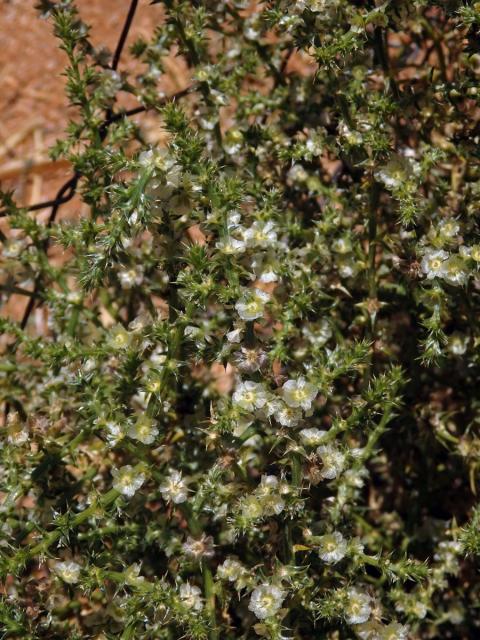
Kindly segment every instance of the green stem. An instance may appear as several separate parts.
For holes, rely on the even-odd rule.
[[[367,307],[368,317],[366,333],[367,340],[372,343],[370,356],[366,368],[364,384],[367,388],[371,379],[373,367],[373,354],[376,326],[377,306],[378,302],[377,298],[378,294],[376,267],[377,229],[377,212],[380,190],[378,183],[373,182],[371,189],[368,219],[368,259],[367,280],[368,294]]]
[[[297,451],[292,451],[290,456],[292,485],[297,489],[301,488],[302,480],[302,460],[300,455]],[[287,521],[285,528],[285,537],[284,541],[285,547],[285,558],[287,563],[295,564],[295,557],[293,533],[293,528],[294,526],[292,521]]]
[[[206,607],[211,625],[211,629],[209,635],[209,640],[218,640],[219,637],[216,619],[216,607],[214,585],[212,573],[205,559],[202,559],[201,567],[203,576],[203,588]],[[202,534],[202,528],[193,512],[191,505],[184,503],[181,506],[181,510],[188,524],[189,529],[193,536],[198,537]]]
[[[202,563],[203,585],[204,589],[204,595],[211,628],[209,635],[209,640],[218,640],[219,637],[217,628],[216,615],[216,607],[214,585],[212,573],[205,560],[203,560]]]

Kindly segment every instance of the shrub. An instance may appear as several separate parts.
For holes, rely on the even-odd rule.
[[[477,223],[480,194],[478,151],[479,3],[417,0],[405,3],[334,0],[277,0],[256,4],[238,0],[156,1],[149,7],[157,26],[151,40],[137,38],[128,51],[142,71],[134,78],[122,70],[125,40],[138,3],[133,0],[114,56],[95,49],[73,1],[40,2],[68,59],[66,92],[77,114],[51,153],[70,160],[74,173],[52,202],[21,208],[6,191],[1,202],[10,227],[3,239],[3,294],[29,298],[23,321],[0,320],[9,342],[0,368],[5,416],[1,456],[1,622],[4,638],[190,639],[280,638],[474,638],[479,625],[476,560],[480,547],[476,493],[480,442],[478,432],[480,241]],[[188,69],[188,86],[173,96],[160,91],[167,57],[178,54]],[[149,110],[169,137],[165,144],[148,145],[138,113]],[[58,217],[59,208],[78,191],[86,206],[73,222]],[[40,305],[48,316],[48,332],[37,335],[30,319]],[[139,105],[128,112],[117,106],[118,94],[134,97]],[[45,224],[35,214],[48,204],[51,212]]]

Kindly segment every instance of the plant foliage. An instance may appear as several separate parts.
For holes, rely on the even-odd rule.
[[[127,640],[340,639],[474,638],[478,635],[480,520],[477,497],[479,459],[480,289],[479,2],[435,1],[272,0],[260,3],[237,0],[156,0],[150,6],[155,35],[126,44],[138,2],[125,6],[125,24],[113,54],[95,48],[73,0],[40,3],[66,56],[66,93],[76,114],[51,155],[68,159],[74,172],[54,200],[27,208],[18,206],[12,193],[2,193],[2,215],[9,223],[2,237],[2,298],[25,297],[24,321],[0,320],[6,346],[0,367],[4,421],[0,459],[0,629],[2,638]],[[166,96],[161,87],[172,55],[182,58],[187,70],[185,89]],[[148,111],[164,134],[165,143],[148,143],[139,114]],[[74,220],[57,215],[76,192],[85,205]],[[40,308],[48,319],[48,331],[37,332],[33,319]],[[123,71],[128,56],[136,61],[138,76]],[[126,95],[138,105],[126,112],[117,105]]]

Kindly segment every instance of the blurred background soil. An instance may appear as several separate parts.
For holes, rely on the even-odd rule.
[[[64,162],[53,163],[48,160],[47,150],[57,138],[61,137],[69,119],[75,115],[68,105],[64,92],[63,71],[67,56],[58,48],[58,40],[54,37],[51,21],[40,17],[33,0],[0,0],[0,78],[3,90],[0,94],[0,106],[2,117],[0,124],[0,179],[3,188],[14,188],[17,202],[24,205],[53,197],[55,190],[70,173]],[[106,46],[110,51],[114,50],[130,4],[129,0],[77,0],[77,5],[83,20],[91,26],[91,39],[94,47]],[[155,27],[163,18],[160,5],[151,6],[148,0],[140,0],[119,69],[135,72],[127,47],[139,36],[149,38]],[[171,77],[172,91],[182,80],[180,70],[173,65]]]

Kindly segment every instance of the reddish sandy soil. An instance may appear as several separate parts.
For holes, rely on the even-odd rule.
[[[17,200],[23,204],[29,204],[52,196],[56,188],[69,173],[69,169],[64,165],[56,166],[51,163],[45,164],[48,148],[62,133],[69,118],[75,114],[68,106],[64,93],[64,80],[62,73],[66,58],[65,54],[58,48],[58,42],[54,36],[51,21],[41,18],[35,8],[35,0],[0,0],[0,77],[2,88],[0,95],[0,178],[3,188],[15,188]],[[83,20],[91,26],[91,39],[94,46],[99,48],[105,46],[113,52],[129,7],[129,0],[78,0],[77,5]],[[141,0],[128,38],[120,69],[135,72],[128,54],[128,46],[140,35],[148,38],[162,17],[161,5],[150,6],[149,0]],[[182,80],[174,69],[168,87],[174,90]]]

